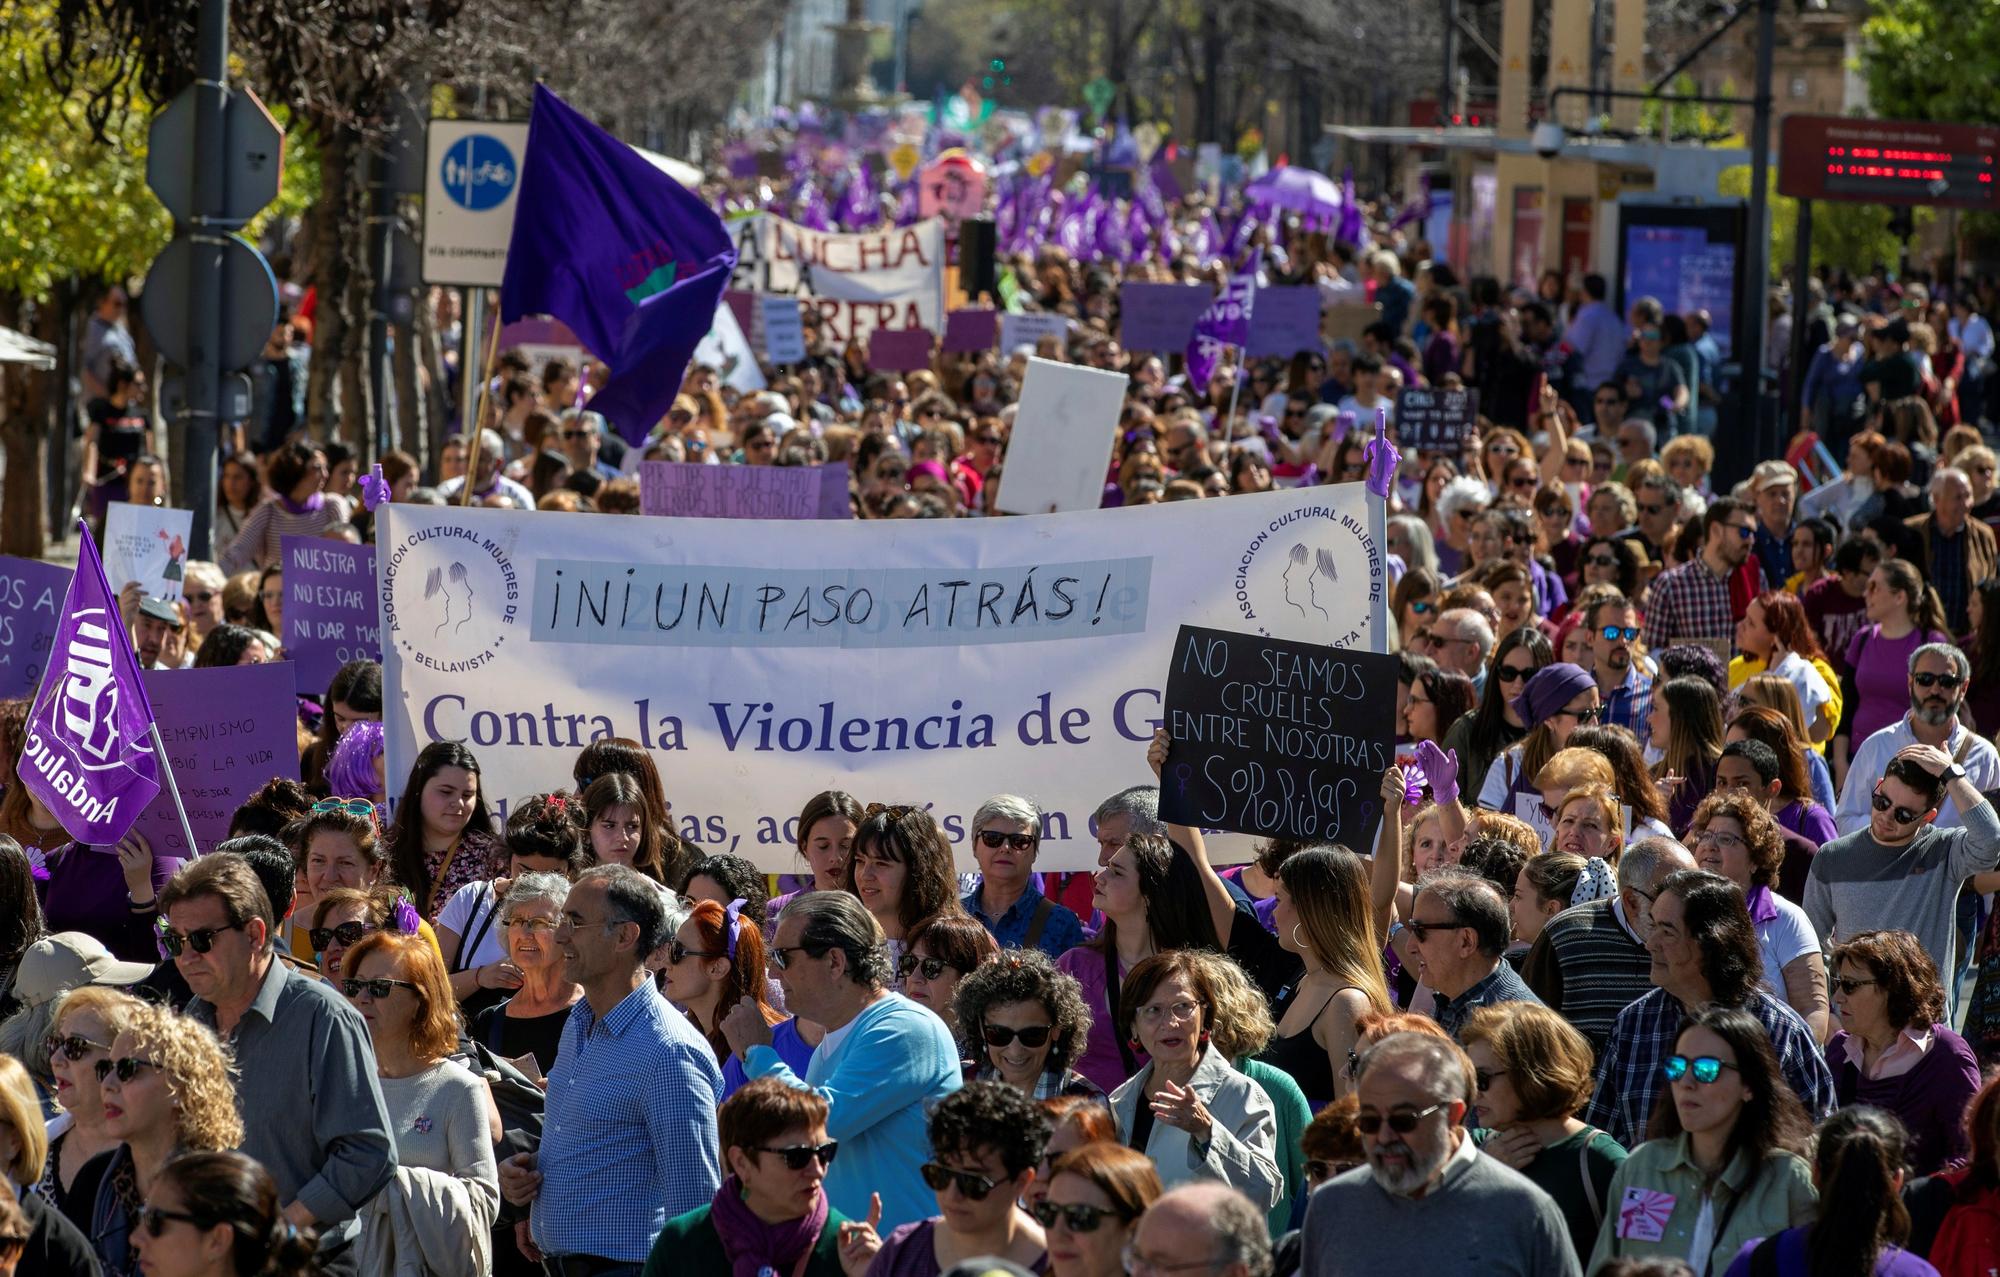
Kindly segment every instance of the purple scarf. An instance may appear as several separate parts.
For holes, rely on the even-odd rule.
[[[758,1217],[744,1201],[741,1183],[734,1175],[727,1176],[712,1200],[711,1219],[732,1266],[732,1277],[761,1277],[774,1272],[780,1277],[789,1277],[802,1255],[815,1245],[827,1221],[829,1208],[825,1191],[817,1193],[812,1209],[803,1217],[779,1224],[770,1224]]]
[[[277,494],[277,500],[285,510],[295,516],[319,512],[323,505],[324,493],[316,490],[304,503],[295,502],[283,494]]]

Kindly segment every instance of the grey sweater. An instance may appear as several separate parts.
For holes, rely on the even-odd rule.
[[[1928,824],[1906,846],[1882,847],[1867,827],[1827,842],[1813,859],[1804,894],[1804,909],[1826,948],[1872,929],[1899,929],[1915,933],[1942,973],[1951,971],[1955,928],[1955,903],[1963,882],[1974,874],[1991,871],[2000,859],[2000,821],[1991,802],[1982,802],[1962,813],[1963,826],[1946,830]],[[1957,981],[1944,979],[1948,1007],[1955,1010]]]
[[[1366,1165],[1332,1179],[1311,1195],[1302,1232],[1302,1277],[1381,1277],[1385,1274],[1479,1274],[1483,1277],[1580,1277],[1579,1262],[1560,1209],[1542,1189],[1504,1164],[1477,1152],[1466,1155],[1470,1135],[1435,1187],[1418,1199],[1391,1194],[1378,1186]]]

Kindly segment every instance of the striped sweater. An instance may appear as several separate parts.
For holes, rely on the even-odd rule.
[[[241,529],[222,557],[220,565],[225,573],[232,575],[240,572],[280,564],[281,538],[288,535],[318,535],[331,525],[350,521],[351,507],[345,497],[326,495],[318,510],[294,515],[274,496],[255,508],[244,521]]]
[[[1649,955],[1641,942],[1634,938],[1614,911],[1612,900],[1595,900],[1564,911],[1551,918],[1521,964],[1521,976],[1543,1003],[1560,1013],[1589,1040],[1594,1051],[1601,1053],[1618,1012],[1652,989]]]

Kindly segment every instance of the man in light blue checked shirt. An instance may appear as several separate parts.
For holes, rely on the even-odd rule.
[[[532,1204],[531,1234],[549,1277],[637,1277],[665,1220],[710,1202],[722,1179],[716,1117],[724,1085],[711,1047],[657,991],[643,965],[647,955],[669,939],[666,908],[652,882],[625,866],[605,865],[584,872],[571,890],[555,933],[568,978],[581,986],[585,998],[572,1009],[548,1084],[543,1136],[538,1154],[517,1154],[500,1166],[502,1193],[516,1207]]]

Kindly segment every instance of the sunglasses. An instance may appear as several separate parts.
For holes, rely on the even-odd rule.
[[[124,1057],[116,1060],[106,1059],[97,1061],[92,1068],[98,1081],[102,1083],[115,1074],[120,1083],[130,1083],[141,1068],[159,1069],[163,1067],[157,1062],[137,1057]]]
[[[770,967],[779,971],[789,970],[792,960],[789,955],[795,953],[805,953],[809,956],[821,956],[812,954],[805,946],[786,947],[774,946],[768,951],[767,962]],[[908,962],[909,956],[905,955],[904,962]],[[903,974],[907,974],[907,970],[903,970]]]
[[[1075,1235],[1096,1232],[1106,1218],[1115,1217],[1122,1219],[1127,1218],[1108,1208],[1101,1208],[1082,1203],[1059,1204],[1043,1200],[1030,1207],[1033,1217],[1045,1228],[1052,1228],[1060,1219],[1067,1230]]]
[[[380,929],[374,925],[358,921],[351,921],[328,928],[311,928],[307,934],[311,947],[315,952],[324,953],[336,942],[344,947],[352,947],[365,936]]]
[[[1440,1101],[1420,1110],[1400,1111],[1384,1116],[1378,1113],[1366,1112],[1358,1114],[1355,1119],[1356,1129],[1362,1134],[1372,1136],[1378,1133],[1385,1120],[1393,1133],[1407,1134],[1414,1130],[1425,1118],[1447,1107],[1450,1101]]]
[[[1595,567],[1616,569],[1620,566],[1620,562],[1615,556],[1607,555],[1592,555],[1587,557],[1586,563]]]
[[[680,941],[676,940],[670,944],[668,954],[670,965],[678,965],[690,956],[694,956],[709,959],[726,956],[725,954],[715,952],[690,949]]]
[[[1481,1094],[1488,1091],[1496,1079],[1507,1075],[1508,1071],[1503,1069],[1490,1071],[1475,1069],[1475,1078],[1477,1089]]]
[[[1036,842],[1035,836],[1021,833],[1005,833],[995,830],[981,830],[978,835],[981,844],[989,850],[996,850],[1004,846],[1017,852],[1025,852],[1032,849]]]
[[[1832,988],[1845,995],[1851,995],[1861,987],[1880,985],[1880,980],[1837,977],[1830,981]]]
[[[374,999],[386,999],[394,988],[402,988],[421,995],[420,986],[408,981],[379,977],[366,979],[347,978],[340,982],[343,993],[350,1000],[358,998],[364,990]]]
[[[1736,1069],[1736,1065],[1727,1063],[1714,1056],[1700,1056],[1691,1058],[1676,1054],[1668,1057],[1662,1064],[1662,1074],[1668,1082],[1678,1082],[1682,1077],[1691,1073],[1695,1082],[1706,1085],[1717,1081],[1723,1069]]]
[[[206,954],[210,951],[217,936],[227,931],[240,930],[245,924],[241,922],[231,923],[222,927],[197,929],[184,934],[174,931],[162,920],[159,925],[160,941],[169,957],[181,957],[184,946],[192,949],[196,954]]]
[[[593,436],[596,432],[592,430],[566,430],[560,431],[560,436],[565,440],[582,440]],[[752,443],[753,447],[758,445]]]
[[[1580,724],[1594,723],[1599,720],[1602,712],[1601,707],[1592,707],[1582,710],[1571,710],[1565,709],[1557,711],[1558,714],[1565,715],[1575,718]]]
[[[1493,676],[1502,684],[1521,682],[1530,676],[1535,671],[1533,666],[1511,666],[1503,664],[1494,669]]]
[[[216,592],[210,591],[202,592],[185,592],[184,597],[188,602],[205,606],[214,600],[217,596]]]
[[[1539,480],[1533,476],[1519,476],[1510,482],[1510,486],[1516,489],[1532,489],[1538,486]]]
[[[1018,1039],[1024,1047],[1038,1050],[1049,1042],[1052,1029],[1049,1025],[1030,1026],[1018,1029],[997,1025],[986,1025],[983,1029],[984,1040],[991,1048],[1004,1049]]]
[[[321,814],[338,812],[362,818],[372,817],[375,811],[375,805],[368,800],[360,798],[328,798],[317,801],[310,810],[314,814]]]
[[[1638,507],[1641,512],[1651,516],[1656,516],[1665,511],[1666,507],[1663,503],[1639,503]]]
[[[780,1147],[756,1147],[753,1151],[780,1156],[787,1171],[800,1171],[816,1160],[822,1168],[830,1167],[837,1153],[838,1141],[830,1140],[822,1145],[800,1145]]]
[[[1877,812],[1889,812],[1898,824],[1907,825],[1916,823],[1924,813],[1895,805],[1887,795],[1878,790],[1872,796],[1872,807]]]
[[[1753,524],[1734,524],[1725,526],[1734,528],[1738,534],[1740,539],[1746,541],[1754,539],[1755,532]]]
[[[924,957],[911,953],[906,953],[899,960],[897,969],[900,976],[907,978],[913,973],[920,972],[925,981],[935,981],[941,978],[944,971],[948,969],[957,970],[956,966],[944,959],[933,957]]]
[[[1950,691],[1959,686],[1964,680],[1955,674],[1945,673],[1918,672],[1911,675],[1911,680],[1921,687],[1926,688],[1938,686]]]
[[[109,1051],[109,1045],[94,1042],[80,1035],[51,1035],[44,1040],[44,1057],[49,1058],[59,1053],[69,1062],[77,1062],[92,1051]]]
[[[955,1170],[934,1162],[927,1162],[920,1167],[920,1173],[927,1186],[935,1192],[941,1193],[955,1183],[961,1196],[970,1201],[982,1201],[998,1186],[998,1182],[976,1173]]]
[[[1410,611],[1418,615],[1425,615],[1433,611],[1435,604],[1430,600],[1419,600],[1408,604]]]
[[[1641,633],[1640,628],[1628,626],[1624,627],[1608,625],[1603,627],[1600,632],[1605,639],[1615,641],[1622,637],[1626,642],[1636,641]]]
[[[157,1239],[161,1236],[168,1221],[184,1222],[197,1227],[201,1226],[201,1221],[195,1216],[189,1213],[165,1210],[151,1205],[143,1206],[139,1214],[138,1225],[149,1237]]]
[[[1450,920],[1437,922],[1411,921],[1405,925],[1420,943],[1426,941],[1431,933],[1462,929],[1470,925],[1461,920],[1455,918]]]

